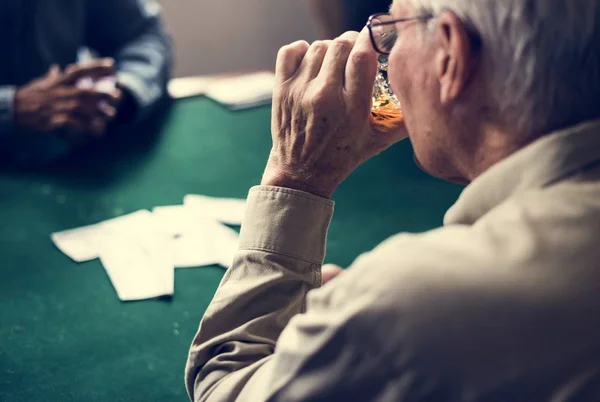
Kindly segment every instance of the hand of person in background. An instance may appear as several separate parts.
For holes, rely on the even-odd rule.
[[[84,77],[76,85],[81,88],[94,89],[99,92],[110,93],[114,95],[115,99],[114,104],[110,105],[114,110],[107,108],[106,102],[101,102],[99,105],[101,109],[105,109],[111,112],[108,124],[125,124],[131,122],[138,111],[138,106],[134,97],[126,87],[119,83],[114,72],[112,75],[96,79],[91,76]],[[69,73],[71,69],[79,69],[91,66],[90,62],[85,62],[85,64],[80,63],[71,65],[66,69],[66,73]],[[107,129],[106,124],[103,131]]]
[[[402,122],[397,128],[384,132],[377,130],[371,120],[372,93],[377,69],[377,55],[371,45],[368,30],[360,32],[348,32],[332,41],[317,41],[310,46],[305,41],[297,42],[281,49],[278,56],[276,71],[276,86],[273,98],[272,128],[273,146],[261,184],[297,189],[329,198],[340,184],[361,164],[407,136],[406,128]]]
[[[58,66],[52,66],[45,76],[33,81],[17,90],[15,95],[14,110],[16,123],[23,132],[32,133],[46,133],[63,130],[71,141],[80,142],[95,136],[99,136],[104,133],[108,124],[117,114],[117,108],[123,96],[119,90],[115,90],[108,93],[98,91],[92,88],[81,88],[76,85],[83,78],[97,79],[114,75],[114,59],[100,59],[84,65],[77,65],[69,66],[63,73]]]

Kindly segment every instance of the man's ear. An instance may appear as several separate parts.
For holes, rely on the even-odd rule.
[[[448,104],[458,97],[467,85],[474,71],[474,67],[477,60],[477,51],[465,26],[461,20],[451,11],[444,11],[436,18],[437,22],[434,34],[435,45],[437,48],[434,62],[436,74],[440,87],[440,101],[442,105]]]

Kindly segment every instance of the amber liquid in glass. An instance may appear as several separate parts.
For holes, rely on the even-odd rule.
[[[380,57],[379,62],[379,70],[375,82],[373,93],[373,99],[371,112],[373,123],[380,130],[392,129],[396,128],[403,119],[403,116],[400,103],[396,96],[392,92],[387,76],[388,63],[386,58]]]

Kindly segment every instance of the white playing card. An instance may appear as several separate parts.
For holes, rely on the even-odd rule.
[[[112,93],[116,88],[116,83],[117,81],[115,76],[108,76],[110,77],[105,77],[101,78],[96,81],[95,80],[94,86],[96,91],[106,93]]]
[[[163,258],[156,259],[158,252],[151,250],[138,239],[126,236],[117,236],[104,243],[100,252],[100,259],[115,289],[120,300],[125,301],[143,300],[173,294],[172,282],[167,282],[170,278],[168,271],[173,271],[172,266],[165,265]]]
[[[96,258],[100,259],[120,299],[124,301],[140,300],[174,294],[174,269],[196,267],[210,265],[219,265],[229,268],[238,249],[239,233],[221,223],[241,224],[247,204],[244,199],[217,198],[199,195],[187,195],[183,205],[166,206],[154,208],[153,212],[143,210],[95,224],[55,233],[50,236],[56,247],[75,261],[82,262]]]
[[[259,72],[230,78],[225,78],[211,82],[206,92],[206,96],[235,110],[257,106],[271,102],[273,92],[275,85],[275,75],[271,72]]]
[[[98,257],[103,240],[103,235],[109,234],[118,235],[125,235],[129,234],[142,233],[147,230],[149,226],[153,224],[150,211],[145,210],[141,210],[136,212],[96,224],[59,232],[52,234],[51,238],[57,248],[76,262],[84,262]]]
[[[228,268],[238,248],[238,244],[239,236],[237,232],[217,222],[211,224],[207,223],[199,227],[193,231],[188,231],[173,238],[173,263],[176,268],[186,268],[218,264]]]
[[[203,195],[186,195],[184,198],[184,205],[192,209],[194,213],[202,216],[206,218],[213,219],[226,224],[235,225],[241,225],[245,214],[246,206],[246,200],[242,199],[208,197]]]

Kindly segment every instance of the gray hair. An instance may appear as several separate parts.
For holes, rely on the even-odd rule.
[[[445,10],[453,11],[467,26],[477,32],[481,39],[484,74],[489,78],[490,103],[501,120],[520,132],[537,135],[600,116],[600,0],[410,0],[413,6],[421,12],[436,15]]]

